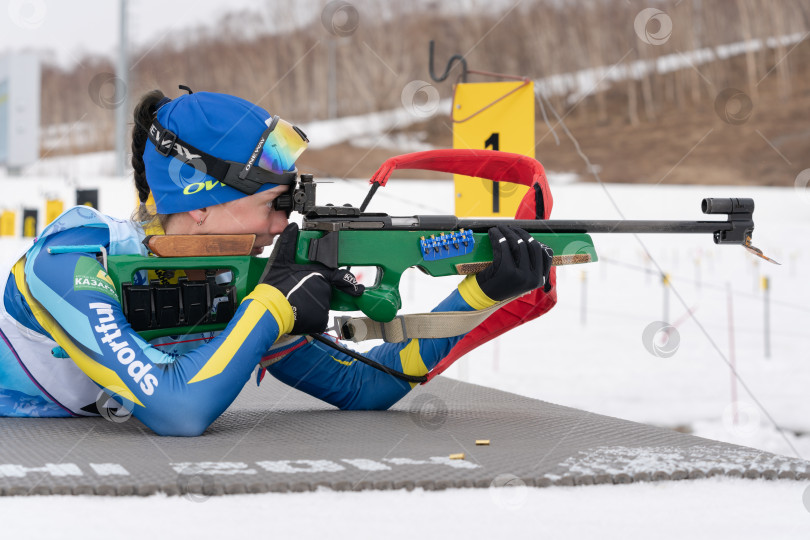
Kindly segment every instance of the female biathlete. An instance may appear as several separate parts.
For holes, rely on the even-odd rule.
[[[0,312],[0,416],[68,417],[97,415],[109,395],[129,407],[133,415],[159,435],[198,436],[230,405],[261,361],[278,380],[343,409],[387,409],[414,386],[306,337],[325,331],[332,286],[358,297],[364,290],[347,270],[331,270],[323,266],[293,264],[297,227],[273,201],[289,190],[296,176],[295,161],[307,144],[302,130],[238,97],[212,93],[190,93],[171,100],[154,90],[143,97],[135,109],[132,147],[135,184],[142,204],[134,220],[118,220],[86,207],[73,207],[48,226],[10,270],[0,273],[3,300]],[[146,255],[145,228],[152,234],[256,234],[255,256],[277,239],[264,278],[237,308],[228,326],[221,332],[186,336],[170,347],[144,341],[131,327],[97,253]],[[543,285],[549,280],[550,252],[521,229],[500,227],[490,230],[495,263],[481,273],[467,278],[433,311],[477,311]],[[405,343],[379,345],[366,355],[394,370],[417,376],[427,374],[463,336],[438,339],[413,339]],[[150,216],[144,203],[152,193],[158,214]]]

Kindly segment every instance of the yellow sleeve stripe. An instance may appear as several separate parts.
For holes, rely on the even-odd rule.
[[[418,339],[412,339],[409,344],[400,351],[400,359],[402,367],[402,372],[408,375],[419,376],[426,375],[429,371],[422,358],[420,352]],[[412,389],[419,383],[410,383]]]
[[[464,301],[476,310],[480,310],[488,308],[497,303],[497,301],[490,298],[482,291],[474,275],[468,275],[459,285],[458,289]]]
[[[24,279],[24,267],[26,258],[22,257],[15,265],[12,270],[17,287],[26,300],[34,316],[39,323],[67,353],[75,364],[89,377],[96,383],[127,400],[137,405],[144,406],[137,398],[115,371],[97,362],[87,355],[73,342],[65,331],[43,306],[32,296]]]
[[[294,323],[294,317],[292,308],[289,302],[283,294],[279,290],[272,286],[265,284],[259,284],[254,289],[243,301],[249,299],[257,301],[261,304],[273,315],[279,327],[279,337],[290,332]]]
[[[222,343],[194,377],[188,383],[195,383],[215,376],[223,372],[253,330],[260,319],[267,311],[264,305],[260,302],[251,302],[237,323]],[[257,364],[260,358],[256,357]]]

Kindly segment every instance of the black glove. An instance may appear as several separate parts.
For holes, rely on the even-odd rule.
[[[266,272],[262,282],[278,289],[288,300],[293,310],[294,324],[290,334],[321,333],[327,328],[332,286],[352,296],[358,297],[364,293],[364,286],[357,283],[356,277],[346,270],[340,269],[333,270],[320,263],[305,264],[295,264],[295,258],[298,227],[296,223],[290,223],[276,241],[274,248],[268,261]]]
[[[521,228],[499,225],[489,229],[488,233],[493,251],[493,263],[475,276],[481,289],[489,298],[499,301],[518,296],[542,286],[547,293],[551,288],[550,275],[553,253],[551,248],[537,241]]]

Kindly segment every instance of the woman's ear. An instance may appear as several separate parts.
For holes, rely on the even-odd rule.
[[[201,226],[209,216],[209,211],[207,207],[189,211],[188,213],[195,223],[199,226]]]

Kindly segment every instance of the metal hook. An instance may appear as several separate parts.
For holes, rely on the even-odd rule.
[[[468,68],[466,60],[462,55],[458,54],[453,55],[448,62],[445,71],[441,76],[437,77],[434,71],[434,42],[432,39],[429,44],[429,70],[431,78],[436,82],[442,82],[448,77],[449,73],[453,66],[453,63],[457,61],[461,63],[462,66],[461,81],[466,82]]]

